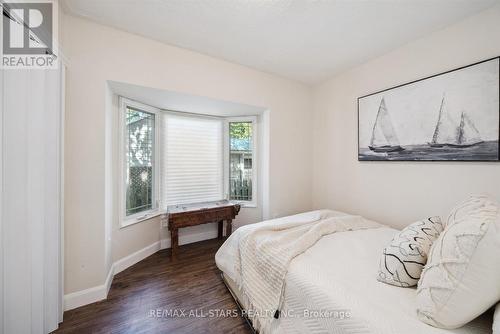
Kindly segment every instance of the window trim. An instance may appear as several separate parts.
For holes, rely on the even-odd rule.
[[[258,148],[258,127],[257,116],[240,116],[238,117],[225,117],[224,120],[224,183],[224,193],[226,198],[232,202],[240,204],[243,208],[258,208],[258,172],[259,166],[257,146]],[[231,200],[229,197],[229,190],[230,168],[229,162],[230,158],[230,143],[229,124],[235,122],[252,122],[252,197],[252,201],[238,200]]]
[[[119,101],[119,188],[119,206],[120,228],[121,228],[150,219],[161,214],[159,207],[159,199],[160,193],[159,184],[160,162],[160,151],[159,147],[160,133],[160,124],[161,110],[157,108],[132,100],[120,96]],[[125,127],[126,120],[125,119],[126,112],[129,107],[155,115],[155,122],[153,166],[153,174],[152,209],[140,212],[127,216],[126,213],[126,193],[125,178],[127,165],[125,160],[126,154],[125,150],[126,146]]]

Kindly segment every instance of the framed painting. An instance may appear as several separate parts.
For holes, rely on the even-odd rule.
[[[494,58],[374,93],[358,98],[358,161],[500,161],[500,57]]]

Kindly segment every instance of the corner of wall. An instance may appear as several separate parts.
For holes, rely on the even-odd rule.
[[[104,207],[105,211],[104,227],[105,259],[105,269],[108,273],[112,266],[112,227],[116,217],[114,204],[115,200],[114,181],[115,170],[114,165],[114,139],[115,135],[114,130],[114,104],[115,97],[107,83],[106,82],[105,93],[105,161],[105,203]]]

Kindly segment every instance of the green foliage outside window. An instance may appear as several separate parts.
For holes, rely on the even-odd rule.
[[[153,207],[152,199],[153,197],[153,165],[155,119],[154,115],[127,107],[126,118],[126,147],[127,178],[128,182],[126,192],[126,216],[150,209]]]
[[[230,122],[229,125],[230,149],[230,169],[229,192],[229,198],[232,200],[252,201],[252,147],[253,135],[252,130],[253,123],[247,121],[245,122]]]
[[[241,139],[250,139],[252,134],[251,123],[249,122],[231,122],[230,125],[230,138]]]

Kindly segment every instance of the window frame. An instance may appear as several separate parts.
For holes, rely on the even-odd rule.
[[[119,101],[119,174],[119,196],[120,200],[119,205],[120,227],[125,227],[151,218],[157,216],[161,213],[159,209],[160,190],[159,187],[160,162],[160,149],[159,145],[160,135],[160,124],[161,110],[157,108],[132,100],[120,96]],[[126,113],[128,107],[154,115],[155,124],[154,131],[153,166],[152,191],[152,208],[148,210],[143,211],[126,216],[126,191],[125,178],[127,165],[126,158],[126,136],[125,132],[126,120]]]
[[[239,116],[237,117],[225,117],[224,120],[224,173],[224,193],[226,198],[232,202],[239,204],[243,207],[248,208],[258,208],[258,172],[259,166],[257,146],[258,147],[258,128],[257,116]],[[230,144],[229,123],[233,123],[236,122],[252,122],[252,197],[252,201],[238,200],[231,200],[229,196],[230,163]]]

